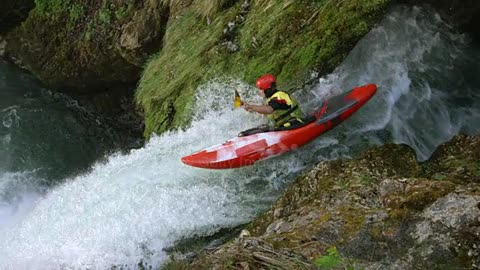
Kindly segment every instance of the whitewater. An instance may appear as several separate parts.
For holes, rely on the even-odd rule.
[[[351,157],[371,147],[388,143],[404,143],[416,150],[418,160],[426,160],[439,144],[447,141],[458,133],[478,134],[480,130],[480,80],[476,74],[480,67],[480,50],[473,46],[468,36],[457,33],[437,15],[420,8],[397,7],[389,13],[385,19],[361,40],[340,66],[334,71],[295,93],[307,112],[313,110],[324,98],[341,93],[358,85],[376,83],[379,88],[375,97],[348,120],[330,132],[294,152],[263,161],[251,167],[219,171],[199,169],[186,166],[180,162],[180,157],[234,137],[239,131],[264,123],[263,117],[232,108],[233,93],[236,88],[246,100],[260,103],[254,88],[235,78],[220,78],[201,86],[198,91],[192,124],[185,130],[172,131],[152,138],[142,149],[131,150],[128,154],[113,154],[81,175],[67,179],[61,184],[47,190],[31,183],[39,183],[32,172],[0,172],[0,269],[105,269],[115,266],[136,267],[140,261],[149,266],[158,267],[169,258],[164,250],[182,239],[213,234],[224,228],[231,228],[250,221],[273,202],[296,176],[320,161]],[[3,137],[2,145],[8,144],[8,137]]]

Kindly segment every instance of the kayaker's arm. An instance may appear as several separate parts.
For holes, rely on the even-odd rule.
[[[245,103],[244,102],[243,107],[246,111],[253,112],[251,111],[256,112],[262,114],[266,114],[266,115],[270,114],[274,112],[274,110],[271,106],[267,105],[252,105]]]

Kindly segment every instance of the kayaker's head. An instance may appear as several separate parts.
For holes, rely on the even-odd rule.
[[[276,80],[274,76],[270,74],[267,74],[257,79],[256,83],[257,89],[258,87],[258,92],[260,96],[268,98],[274,94],[277,91],[276,86]]]

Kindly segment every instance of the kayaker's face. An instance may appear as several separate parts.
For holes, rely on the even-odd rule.
[[[263,98],[266,98],[265,92],[263,90],[259,89],[257,89],[258,94]]]

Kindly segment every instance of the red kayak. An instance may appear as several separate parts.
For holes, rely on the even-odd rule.
[[[281,154],[295,149],[306,144],[322,134],[336,126],[349,117],[361,107],[376,93],[377,87],[374,83],[373,84],[357,87],[350,91],[328,99],[324,100],[320,109],[305,122],[302,126],[291,129],[275,130],[234,138],[222,143],[181,158],[182,162],[188,165],[196,167],[212,169],[222,169],[237,168],[252,165],[256,162],[263,159]]]

